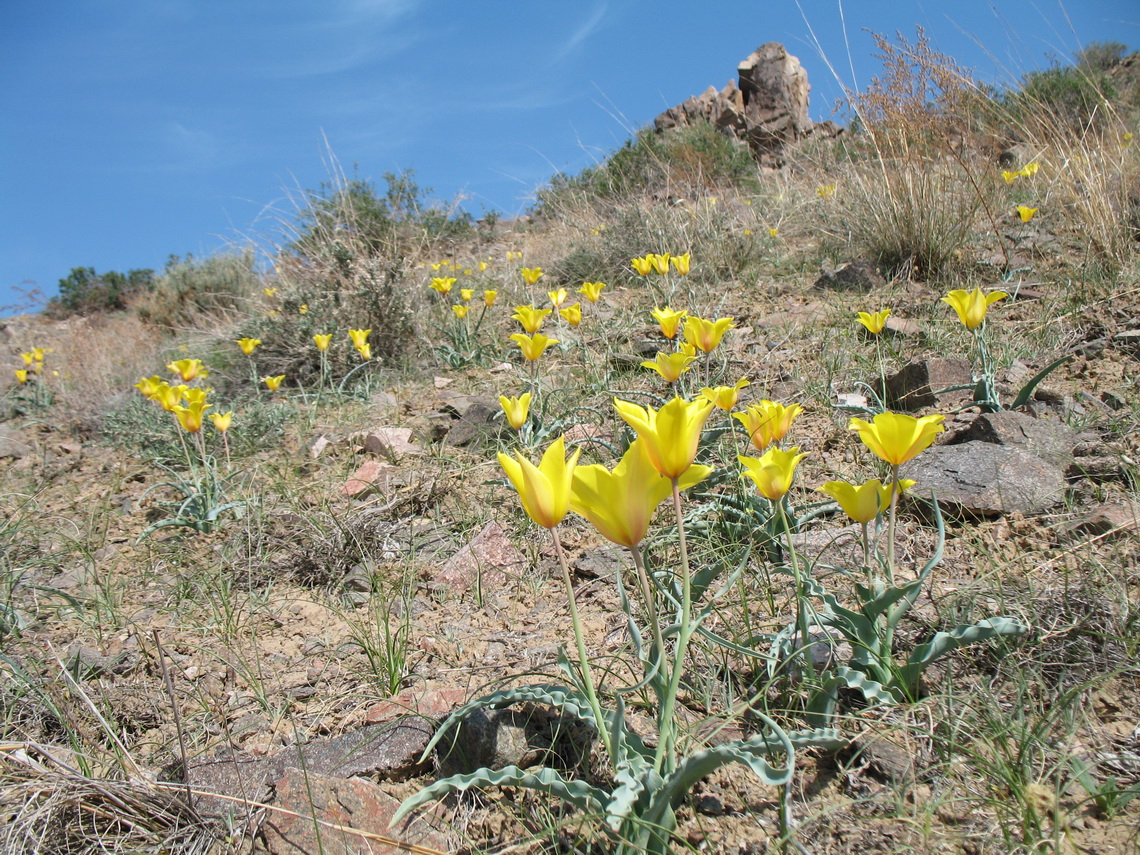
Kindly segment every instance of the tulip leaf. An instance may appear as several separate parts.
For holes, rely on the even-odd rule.
[[[1066,355],[1056,360],[1041,371],[1027,382],[1020,390],[1015,399],[1010,406],[1010,409],[1017,409],[1025,405],[1033,394],[1036,388],[1043,379],[1053,371],[1073,358],[1072,355]]]
[[[937,633],[931,640],[916,647],[907,659],[906,665],[900,670],[900,679],[904,686],[913,687],[926,666],[941,657],[961,647],[980,641],[999,636],[1018,636],[1028,631],[1028,626],[1016,619],[1006,616],[999,616],[982,620],[975,624],[958,626],[949,631]]]
[[[833,719],[838,700],[838,689],[845,688],[859,691],[870,705],[893,705],[898,699],[883,684],[867,677],[863,672],[845,667],[838,667],[828,678],[814,695],[809,703],[807,714],[808,722],[818,727],[824,727]]]
[[[463,792],[474,787],[499,786],[509,786],[532,790],[556,797],[584,811],[595,812],[605,809],[611,798],[607,793],[580,780],[566,780],[556,770],[544,767],[530,773],[512,765],[496,770],[481,768],[471,773],[451,776],[437,781],[402,802],[392,817],[391,826],[395,825],[413,811],[425,804],[453,793]]]

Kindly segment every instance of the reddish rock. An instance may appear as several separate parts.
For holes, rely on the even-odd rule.
[[[509,577],[518,575],[525,569],[525,558],[511,542],[497,522],[492,521],[467,545],[446,562],[432,580],[433,587],[449,589],[459,594],[480,585],[484,589],[503,586]]]
[[[453,845],[442,831],[430,823],[431,814],[421,815],[390,830],[389,823],[401,801],[376,784],[359,778],[339,779],[289,767],[275,784],[275,806],[282,810],[268,810],[262,828],[267,852],[271,855],[385,855],[408,852],[397,843],[416,844],[445,852],[452,851]]]
[[[359,495],[370,488],[387,475],[386,470],[392,470],[396,468],[389,463],[373,460],[367,460],[357,470],[342,486],[339,491],[340,495],[354,496]]]
[[[351,438],[354,443],[358,443],[365,452],[385,458],[394,463],[401,457],[421,454],[422,450],[411,441],[412,432],[410,428],[388,427],[377,427],[354,434]]]
[[[365,713],[365,721],[369,723],[377,723],[389,721],[407,715],[436,720],[442,719],[469,699],[467,690],[455,688],[427,689],[416,687],[405,690],[392,698],[371,705]]]
[[[952,357],[923,359],[909,364],[886,380],[886,394],[888,405],[893,408],[910,411],[936,406],[944,410],[964,406],[972,401],[973,374],[968,359]],[[943,391],[950,388],[964,386],[971,388]]]

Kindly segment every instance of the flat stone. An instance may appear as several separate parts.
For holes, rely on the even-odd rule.
[[[503,430],[506,423],[498,418],[501,411],[497,401],[493,407],[486,403],[475,402],[467,406],[458,420],[451,426],[446,435],[446,440],[449,445],[456,447],[465,447],[483,440],[489,440]]]
[[[479,586],[486,588],[496,588],[505,584],[509,576],[517,576],[525,569],[526,559],[512,543],[498,523],[493,521],[486,525],[472,541],[463,547],[442,566],[430,583],[437,589],[449,589],[459,594]]]
[[[453,843],[442,830],[433,826],[430,813],[414,817],[391,830],[388,826],[401,801],[373,782],[357,778],[340,779],[289,767],[274,784],[275,805],[284,810],[267,812],[262,828],[266,851],[271,855],[388,855],[404,854],[409,850],[398,847],[397,842],[416,844],[442,851],[453,851]]]
[[[950,409],[967,404],[973,399],[972,387],[974,382],[970,364],[967,359],[954,357],[923,359],[909,364],[886,380],[886,396],[890,408],[913,411],[936,406],[942,409]],[[968,386],[972,388],[950,392],[942,392],[946,387]]]
[[[295,767],[322,775],[337,777],[368,776],[391,780],[404,780],[424,770],[418,760],[435,730],[433,725],[421,719],[409,716],[395,721],[362,727],[336,737],[314,739],[294,746],[273,756],[273,760],[283,768]]]
[[[901,476],[918,481],[913,493],[926,497],[933,490],[942,509],[948,513],[974,515],[1000,515],[1018,511],[1029,514],[1041,512],[1059,503],[1064,498],[1065,478],[1059,468],[1020,449],[985,442],[972,441],[953,445],[942,445],[929,449],[902,467]]]
[[[6,425],[0,425],[0,458],[11,458],[20,459],[32,452],[32,445],[25,438],[21,432],[14,428]]]
[[[378,427],[352,434],[351,440],[361,446],[365,452],[386,458],[394,464],[402,457],[423,454],[422,449],[411,441],[412,432],[411,428],[393,427]]]
[[[457,688],[425,689],[417,687],[407,689],[388,699],[374,704],[365,711],[365,721],[369,723],[385,722],[405,716],[415,716],[434,722],[442,719],[470,698],[466,690]]]
[[[905,318],[892,316],[888,317],[884,325],[884,330],[896,336],[904,338],[915,338],[920,337],[923,333],[923,328],[919,322]]]
[[[874,265],[869,262],[858,260],[843,264],[833,271],[825,271],[814,284],[814,288],[818,290],[832,290],[868,292],[876,288],[885,286],[885,280]]]
[[[322,435],[316,438],[309,447],[308,452],[312,459],[316,459],[320,457],[323,452],[327,449],[331,442],[327,436]]]
[[[951,433],[942,445],[949,445],[975,441],[990,443],[1019,449],[1063,469],[1072,463],[1074,456],[1073,452],[1079,441],[1079,434],[1061,422],[1049,419],[1036,418],[1022,412],[1006,410],[994,413],[983,413],[972,420],[968,427]]]
[[[909,788],[915,784],[914,753],[910,751],[884,736],[872,734],[864,734],[855,739],[841,754],[854,767],[866,770],[872,776],[884,782],[903,788]]]
[[[1094,508],[1077,521],[1069,525],[1066,530],[1074,534],[1104,538],[1111,536],[1118,536],[1128,531],[1140,528],[1140,505],[1130,504],[1103,504]]]
[[[362,493],[385,480],[387,475],[396,468],[389,463],[375,460],[366,460],[345,482],[338,491],[340,495],[355,496]]]
[[[276,775],[273,765],[268,759],[237,755],[233,758],[191,763],[186,775],[186,781],[194,792],[194,806],[202,815],[228,818],[249,823],[255,813],[261,809],[253,803],[265,804],[270,795],[269,784],[272,776]]]

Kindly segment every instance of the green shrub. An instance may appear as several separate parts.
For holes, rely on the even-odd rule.
[[[121,310],[126,308],[128,300],[135,295],[146,293],[154,286],[154,271],[149,269],[133,269],[124,274],[114,271],[98,274],[92,267],[78,267],[72,269],[66,278],[59,280],[59,294],[49,300],[46,310],[47,316],[59,318],[77,314],[86,315],[98,312]]]
[[[195,324],[207,316],[213,318],[240,310],[261,287],[253,247],[248,247],[240,251],[223,252],[204,259],[171,257],[163,273],[148,292],[133,301],[134,310],[145,320],[161,326],[182,327]]]

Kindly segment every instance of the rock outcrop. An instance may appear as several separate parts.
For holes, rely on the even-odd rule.
[[[808,116],[810,86],[806,71],[781,43],[771,42],[763,45],[738,65],[738,80],[730,82],[720,91],[711,86],[701,95],[692,97],[659,115],[654,122],[655,128],[661,132],[706,121],[725,133],[747,142],[761,161],[778,161],[785,145],[812,133],[816,127]],[[832,122],[824,122],[820,128],[833,136],[839,130]]]

